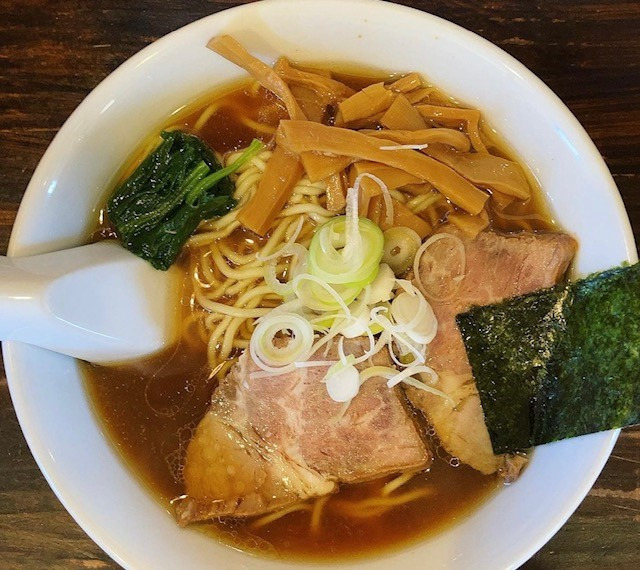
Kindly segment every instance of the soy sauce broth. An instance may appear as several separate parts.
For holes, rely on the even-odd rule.
[[[313,531],[310,526],[311,514],[309,510],[295,512],[257,529],[253,519],[244,520],[228,519],[192,526],[232,546],[249,552],[300,560],[322,560],[371,555],[398,548],[432,535],[451,525],[476,507],[502,484],[497,477],[484,475],[456,462],[439,448],[435,438],[430,439],[436,457],[428,472],[417,475],[397,491],[395,495],[423,490],[426,496],[369,518],[348,517],[338,509],[346,503],[378,496],[382,487],[391,477],[365,484],[345,486],[325,504],[319,529]],[[108,368],[86,363],[80,363],[89,399],[106,434],[133,472],[173,517],[172,501],[184,494],[182,471],[186,447],[206,409],[216,382],[207,364],[205,343],[190,326],[185,326],[182,342],[171,351],[131,365]],[[201,99],[174,116],[165,126],[195,132],[219,153],[246,147],[253,138],[269,141],[280,119],[287,118],[286,110],[277,98],[253,82],[245,81]],[[503,231],[521,230],[520,221],[525,220],[531,230],[547,230],[554,226],[533,176],[527,171],[535,196],[525,204],[513,204],[498,214],[490,209],[491,227]],[[356,89],[391,77],[350,71],[333,75]],[[482,132],[495,153],[512,159],[512,154],[496,135],[485,126]],[[124,168],[119,178],[124,179],[145,156],[150,146],[148,141]],[[185,323],[190,318],[189,287],[185,285],[183,308]],[[189,263],[187,250],[180,261],[186,273]],[[439,100],[454,105],[455,101],[438,92]],[[203,113],[209,113],[209,120],[203,121]]]
[[[311,511],[294,512],[258,529],[253,526],[255,519],[241,520],[229,519],[193,525],[199,530],[234,547],[256,554],[295,559],[330,559],[368,556],[402,547],[434,534],[451,525],[471,511],[502,484],[497,477],[484,475],[464,465],[459,465],[441,449],[434,437],[431,441],[436,454],[430,469],[417,475],[395,492],[392,497],[424,489],[426,496],[368,518],[354,518],[340,514],[341,505],[379,496],[381,489],[393,476],[363,484],[345,486],[325,504],[319,529],[315,531],[310,527]],[[103,367],[87,363],[81,364],[89,397],[106,433],[132,471],[173,516],[172,500],[184,494],[181,476],[186,448],[200,419],[206,411],[215,383],[206,363],[206,354],[191,342],[183,341],[176,349],[140,363],[135,366]]]
[[[379,496],[383,485],[395,477],[389,476],[369,483],[343,486],[339,493],[330,497],[324,507],[319,530],[311,529],[311,511],[295,512],[262,527],[254,528],[256,519],[228,519],[196,524],[191,527],[232,546],[250,553],[291,559],[320,560],[371,556],[378,553],[397,549],[431,535],[451,525],[472,510],[501,485],[498,477],[484,475],[458,462],[444,451],[426,425],[417,418],[435,456],[430,470],[416,475],[391,496],[424,491],[425,496],[370,518],[352,518],[341,513],[341,505]],[[166,509],[170,516],[174,516],[173,501],[183,495],[182,471],[187,446],[207,408],[217,382],[207,363],[205,345],[192,326],[186,325],[179,345],[166,352],[132,364],[109,367],[79,362],[89,399],[105,433],[137,478]],[[187,323],[191,312],[189,306],[189,284],[185,279],[182,308],[183,320]]]

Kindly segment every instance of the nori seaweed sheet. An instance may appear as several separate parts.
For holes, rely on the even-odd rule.
[[[485,307],[475,307],[456,317],[480,395],[487,425],[495,453],[511,452],[562,439],[640,423],[640,264],[612,269],[573,283],[567,283]]]

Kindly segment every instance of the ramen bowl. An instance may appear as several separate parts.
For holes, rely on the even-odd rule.
[[[245,74],[204,47],[209,37],[229,32],[257,56],[270,63],[282,54],[296,61],[350,64],[397,72],[416,71],[460,101],[480,110],[537,178],[559,225],[578,239],[580,246],[573,268],[577,276],[636,259],[634,241],[622,202],[607,168],[587,134],[559,99],[521,64],[485,40],[441,19],[408,8],[370,0],[271,0],[231,9],[190,24],[147,47],[116,70],[88,96],[59,131],[35,172],[19,210],[8,253],[15,256],[43,253],[84,243],[119,169],[149,133],[161,126],[171,114],[219,86]],[[3,345],[7,377],[16,412],[32,452],[53,490],[78,523],[111,557],[126,568],[273,569],[298,566],[292,562],[246,555],[194,530],[181,528],[135,477],[105,437],[90,406],[75,360],[13,341]],[[618,434],[613,431],[541,446],[518,481],[496,493],[463,519],[422,541],[375,558],[332,563],[326,566],[372,570],[390,567],[422,568],[428,559],[430,568],[515,568],[535,553],[564,523],[586,495],[606,461]]]

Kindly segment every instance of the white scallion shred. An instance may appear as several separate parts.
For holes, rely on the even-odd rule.
[[[272,290],[284,297],[285,302],[257,320],[249,345],[250,356],[260,370],[250,373],[250,379],[268,378],[307,368],[327,368],[323,380],[329,397],[343,404],[339,417],[343,416],[362,384],[372,377],[383,377],[390,389],[401,383],[447,398],[446,394],[433,387],[437,379],[436,373],[425,364],[427,349],[437,332],[437,319],[424,293],[410,281],[397,278],[393,267],[381,262],[385,240],[377,226],[358,217],[358,190],[363,178],[370,178],[380,186],[387,214],[393,221],[393,204],[389,190],[379,178],[366,173],[359,176],[347,194],[346,216],[336,223],[335,217],[317,230],[309,250],[297,242],[303,227],[300,220],[283,248],[259,260],[265,263],[265,281]],[[399,238],[394,242],[390,233],[388,245],[401,242],[407,258],[417,249],[413,268],[418,267],[420,255],[435,241],[433,237],[420,247],[418,235],[397,233]],[[345,338],[366,337],[369,346],[359,355],[345,354]],[[293,257],[287,282],[278,281],[277,264],[282,257]],[[386,349],[396,367],[372,365],[374,355]],[[336,337],[338,358],[328,356]]]
[[[429,146],[428,142],[423,144],[406,144],[390,145],[380,146],[380,150],[390,151],[399,150],[423,150]]]
[[[448,401],[451,406],[455,406],[455,402],[451,396],[442,391],[430,386],[423,382],[412,377],[408,377],[403,380],[404,383],[417,389],[425,391],[431,393],[444,399]]]
[[[466,272],[466,252],[464,244],[460,238],[452,234],[442,232],[435,235],[425,241],[416,253],[413,265],[414,277],[421,293],[427,298],[433,301],[442,302],[449,300],[455,295],[457,288],[453,288],[449,295],[443,297],[435,295],[433,292],[429,292],[429,288],[423,280],[419,270],[422,258],[425,254],[427,249],[440,240],[448,239],[452,241],[460,257],[460,274],[451,280],[458,286],[459,286]]]
[[[378,184],[381,190],[385,207],[386,215],[385,220],[388,225],[392,225],[394,217],[394,209],[391,195],[385,183],[381,179],[374,175],[369,173],[362,173],[355,179],[353,190],[357,195],[362,179],[367,178]]]

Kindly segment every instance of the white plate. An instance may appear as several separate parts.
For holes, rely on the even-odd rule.
[[[116,70],[88,96],[59,131],[35,172],[18,213],[9,248],[10,255],[26,255],[81,244],[109,190],[115,172],[147,134],[165,122],[170,113],[227,80],[238,78],[244,73],[203,47],[212,35],[229,32],[269,63],[282,54],[297,60],[357,63],[397,72],[419,71],[447,92],[480,109],[535,173],[550,201],[558,222],[581,241],[575,269],[582,274],[636,259],[634,241],[622,202],[605,164],[581,126],[554,94],[518,62],[481,38],[441,19],[396,5],[367,0],[272,0],[230,9],[186,26],[144,49]],[[54,491],[82,528],[119,563],[128,568],[267,569],[298,565],[246,556],[194,531],[179,529],[165,511],[136,480],[103,436],[87,401],[74,360],[15,342],[3,345],[6,370],[15,409],[32,452]],[[374,560],[346,563],[341,566],[371,570],[387,568],[515,568],[529,558],[560,528],[586,495],[607,459],[618,432],[608,432],[541,447],[519,481],[500,492],[457,525],[414,546]]]

